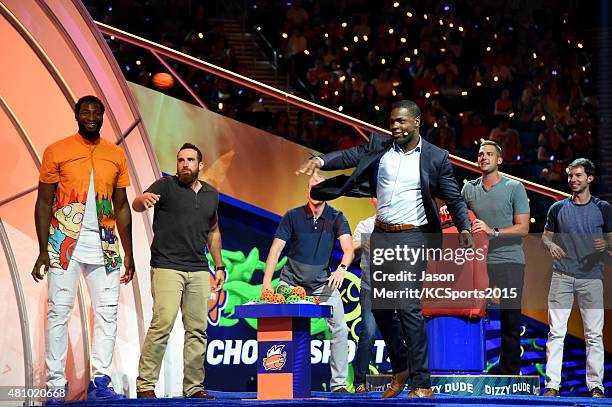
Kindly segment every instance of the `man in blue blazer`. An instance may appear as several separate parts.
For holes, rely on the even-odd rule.
[[[402,100],[393,104],[390,117],[390,129],[393,137],[374,133],[367,144],[314,157],[301,166],[298,172],[310,175],[320,170],[333,170],[356,168],[350,176],[343,175],[326,180],[312,188],[311,195],[314,199],[331,200],[341,196],[362,197],[376,196],[378,200],[375,227],[372,237],[372,251],[378,244],[382,247],[391,247],[399,241],[410,247],[419,247],[428,243],[426,233],[441,233],[441,224],[435,197],[443,199],[461,235],[462,245],[471,245],[470,222],[466,204],[463,200],[448,157],[448,152],[429,143],[419,136],[420,109],[413,101]],[[428,366],[428,352],[426,331],[419,298],[392,302],[394,306],[383,306],[373,310],[377,324],[385,341],[394,374],[390,387],[383,393],[383,398],[395,397],[402,391],[407,380],[411,378],[411,390],[407,397],[433,397]],[[426,260],[420,260],[413,264],[401,263],[400,267],[412,269],[419,275],[426,269]],[[423,282],[411,282],[406,285],[420,290]],[[396,312],[400,320],[401,328],[391,322]],[[373,308],[376,308],[376,298],[373,298]]]

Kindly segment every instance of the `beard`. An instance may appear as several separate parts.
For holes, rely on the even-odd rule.
[[[199,172],[194,172],[190,171],[189,173],[178,173],[177,175],[179,183],[183,184],[184,185],[190,185],[194,183],[198,178]]]
[[[100,124],[95,131],[91,131],[86,128],[84,124],[78,122],[79,134],[80,134],[86,139],[90,141],[94,141],[98,139],[100,136],[100,130],[102,126],[102,122],[100,122]]]

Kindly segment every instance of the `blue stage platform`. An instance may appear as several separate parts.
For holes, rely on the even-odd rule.
[[[284,400],[255,400],[256,392],[220,392],[210,391],[210,395],[218,396],[218,400],[176,399],[166,399],[126,400],[115,402],[82,402],[70,403],[71,406],[93,407],[110,406],[117,407],[128,406],[132,407],[139,406],[180,406],[203,405],[228,406],[349,406],[399,405],[422,406],[477,406],[482,405],[491,407],[498,406],[520,406],[524,407],[547,406],[612,406],[612,399],[594,399],[586,397],[570,397],[548,398],[537,396],[512,396],[508,397],[492,396],[480,397],[438,396],[432,399],[406,399],[407,391],[392,399],[381,399],[381,392],[372,392],[365,394],[337,394],[325,392],[312,392],[312,399]]]

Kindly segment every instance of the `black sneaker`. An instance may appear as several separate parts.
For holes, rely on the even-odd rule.
[[[606,398],[606,397],[603,391],[598,387],[594,388],[590,391],[590,393],[592,398]]]

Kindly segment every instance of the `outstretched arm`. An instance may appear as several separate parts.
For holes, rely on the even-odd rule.
[[[279,259],[281,253],[286,243],[284,240],[275,237],[269,251],[269,254],[266,261],[263,281],[262,290],[263,291],[267,289],[272,291],[272,278]]]

